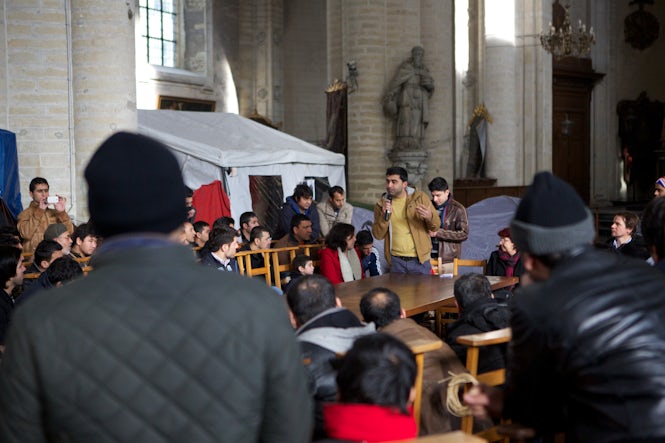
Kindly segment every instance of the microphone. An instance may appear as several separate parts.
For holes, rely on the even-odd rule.
[[[385,221],[389,221],[391,215],[391,211],[389,210],[388,209],[385,213],[384,218]],[[386,198],[388,201],[392,202],[392,195],[387,193]]]

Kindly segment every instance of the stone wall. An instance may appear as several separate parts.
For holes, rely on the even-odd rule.
[[[23,206],[29,204],[28,183],[34,176],[43,176],[48,180],[52,191],[68,198],[68,210],[78,221],[87,219],[85,187],[82,173],[87,160],[105,136],[117,129],[135,127],[135,110],[134,21],[128,17],[128,7],[123,3],[108,4],[102,9],[95,0],[49,0],[16,2],[1,0],[0,5],[4,22],[0,36],[1,68],[0,123],[4,128],[16,133]]]

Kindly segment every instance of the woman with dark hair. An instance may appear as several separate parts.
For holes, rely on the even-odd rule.
[[[486,275],[497,276],[520,277],[525,271],[517,246],[512,242],[510,234],[510,229],[507,227],[502,229],[497,233],[500,238],[497,250],[492,252],[487,264]],[[495,299],[500,302],[506,301],[511,295],[513,290],[517,285],[507,288],[503,288],[494,292]]]
[[[412,404],[415,397],[415,381],[417,368],[414,356],[410,349],[398,339],[386,333],[377,333],[359,337],[343,359],[337,378],[339,402],[324,406],[324,413],[326,432],[330,438],[348,441],[380,442],[415,438],[417,434],[416,424],[412,413]]]
[[[358,280],[364,277],[362,269],[362,259],[359,252],[355,247],[355,230],[352,225],[344,223],[337,223],[332,227],[325,240],[326,247],[319,252],[321,274],[327,278],[332,284],[336,284],[348,281]]]
[[[15,303],[11,294],[16,287],[22,284],[25,267],[23,266],[21,252],[18,248],[10,246],[0,246],[0,281],[4,282],[3,289],[0,293],[0,352],[4,352],[4,346],[6,335],[10,322]]]

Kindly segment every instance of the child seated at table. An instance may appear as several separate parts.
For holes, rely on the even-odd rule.
[[[305,275],[310,275],[314,274],[314,267],[312,258],[308,255],[302,254],[298,254],[293,260],[291,264],[291,268],[292,270],[286,278],[286,283],[283,290],[285,292],[300,278]]]
[[[378,250],[373,246],[374,239],[370,231],[366,230],[360,230],[356,236],[356,244],[361,253],[362,259],[362,267],[365,277],[377,276],[383,274],[380,263]]]

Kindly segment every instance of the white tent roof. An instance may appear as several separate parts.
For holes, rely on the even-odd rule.
[[[294,163],[338,165],[344,165],[345,160],[344,156],[324,149],[236,114],[162,110],[138,110],[138,124],[140,132],[166,142],[173,149],[223,167],[240,167]]]
[[[171,148],[180,164],[185,184],[193,189],[216,180],[224,181],[230,199],[232,216],[236,219],[243,212],[252,210],[252,196],[250,190],[250,176],[281,176],[282,194],[285,197],[291,194],[296,185],[308,177],[326,178],[331,186],[345,186],[344,156],[318,147],[289,135],[235,114],[160,110],[138,110],[138,129],[140,133],[156,138]]]

